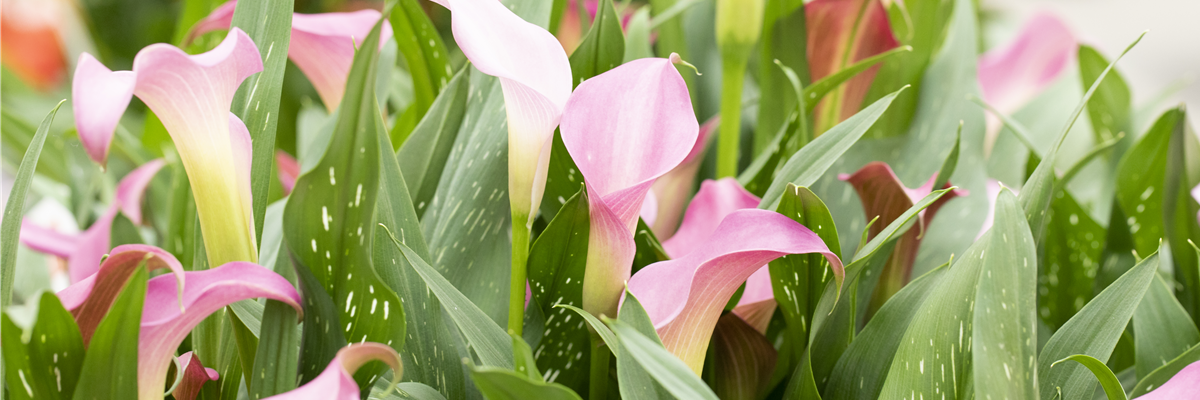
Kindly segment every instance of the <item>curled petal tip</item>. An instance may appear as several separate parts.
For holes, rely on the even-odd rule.
[[[389,346],[378,343],[364,342],[349,345],[341,349],[322,373],[312,380],[300,387],[289,392],[270,397],[264,400],[295,400],[320,399],[357,399],[359,395],[359,388],[352,376],[358,368],[370,361],[381,361],[388,365],[393,371],[394,377],[385,393],[391,392],[403,374],[403,366],[400,357],[396,351]]]
[[[89,156],[103,167],[106,163],[106,159],[114,132],[133,95],[137,76],[131,71],[111,71],[88,53],[81,53],[73,78],[72,99],[73,111],[79,138]]]

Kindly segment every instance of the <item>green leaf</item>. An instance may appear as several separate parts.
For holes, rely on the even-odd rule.
[[[259,399],[290,391],[296,387],[299,364],[299,354],[296,350],[301,345],[301,331],[298,316],[291,306],[275,300],[267,300],[262,315],[258,344],[248,387],[249,394],[252,399]],[[283,257],[277,257],[272,264],[273,270],[288,279],[295,281],[295,271],[285,244],[281,243],[278,252]],[[269,207],[264,221],[270,222],[277,220],[282,223],[282,203]],[[263,241],[272,236],[269,224],[264,230]]]
[[[636,10],[626,26],[623,62],[628,62],[637,59],[654,57],[651,41],[652,33],[651,27],[650,10],[643,7]]]
[[[81,335],[72,315],[64,308],[54,293],[42,292],[37,303],[28,305],[29,317],[34,317],[29,326],[19,326],[10,315],[15,310],[9,309],[2,316],[2,333],[4,361],[7,374],[5,378],[11,395],[17,399],[69,399],[73,397],[83,363],[84,349]]]
[[[549,221],[556,216],[569,198],[575,194],[584,183],[583,178],[565,146],[560,133],[556,128],[553,139],[545,189],[541,209],[543,219]]]
[[[401,146],[396,156],[418,214],[422,215],[433,198],[445,164],[459,132],[467,101],[469,88],[468,84],[469,69],[464,69],[454,76],[433,102],[425,115],[412,131],[410,136]]]
[[[1136,375],[1139,379],[1147,377],[1150,373],[1186,351],[1200,341],[1200,334],[1192,320],[1173,294],[1173,292],[1161,276],[1155,276],[1133,316],[1133,323],[1136,354]]]
[[[411,249],[395,238],[390,231],[387,231],[395,246],[401,250],[404,256],[413,268],[422,278],[442,304],[443,308],[462,333],[466,342],[474,351],[483,365],[511,370],[514,365],[511,338],[497,324],[487,322],[490,320],[483,311],[452,286],[449,281],[426,263]]]
[[[1090,356],[1081,354],[1076,354],[1057,361],[1051,365],[1052,368],[1060,363],[1067,361],[1075,361],[1089,369],[1096,376],[1104,390],[1109,400],[1126,400],[1125,392],[1120,382],[1115,374],[1104,363]]]
[[[36,136],[37,128],[15,113],[9,106],[0,111],[0,155],[3,159],[3,166],[10,171],[18,171],[24,154],[28,149]],[[43,151],[36,168],[40,174],[57,182],[71,184],[72,179],[70,157],[67,148],[68,143],[64,138],[65,134],[43,140],[43,146],[49,145],[52,151]]]
[[[1159,367],[1143,378],[1139,380],[1130,394],[1131,398],[1136,398],[1158,388],[1164,384],[1171,378],[1184,368],[1193,363],[1200,361],[1200,344],[1191,347],[1185,352],[1169,362]]]
[[[582,285],[587,254],[590,220],[586,190],[580,188],[578,192],[570,198],[533,243],[530,253],[528,266],[529,272],[528,278],[534,301],[530,305],[537,304],[546,318],[545,324],[548,329],[537,347],[538,366],[550,376],[555,376],[554,381],[580,392],[587,390],[590,360],[590,340],[588,330],[581,321],[573,321],[574,313],[567,309],[556,307],[560,304],[582,307]]]
[[[799,344],[807,343],[809,335],[808,329],[825,288],[833,278],[828,261],[823,255],[798,254],[785,256],[769,263],[773,293],[788,328],[788,336]],[[807,188],[788,185],[776,211],[793,219],[812,230],[820,237],[833,254],[842,254],[836,226],[826,205]],[[797,356],[808,346],[798,345],[793,347]]]
[[[537,367],[535,359],[530,345],[520,336],[510,331],[509,334],[512,340],[514,363],[514,371],[535,382],[546,382]]]
[[[240,28],[254,41],[263,59],[263,71],[250,77],[238,88],[230,109],[244,122],[250,133],[253,150],[251,173],[252,199],[256,235],[261,236],[270,185],[275,178],[273,171],[275,156],[275,140],[279,106],[287,60],[286,54],[289,47],[292,20],[293,0],[243,0],[238,2],[230,26]]]
[[[62,100],[48,114],[42,122],[27,149],[18,170],[4,208],[3,221],[0,225],[0,307],[7,307],[12,302],[12,287],[15,274],[17,248],[26,195],[31,184],[41,151],[50,127],[57,112],[61,106],[67,100]]]
[[[587,34],[579,45],[570,56],[570,60],[574,87],[584,81],[614,68],[622,63],[625,51],[625,40],[620,20],[614,11],[612,1],[599,2],[597,14]]]
[[[138,342],[143,305],[147,288],[148,272],[143,264],[127,280],[108,312],[97,327],[86,353],[73,399],[77,400],[96,399],[133,399],[138,397],[137,371],[138,367]]]
[[[1087,103],[1087,110],[1097,143],[1113,140],[1121,132],[1128,132],[1131,113],[1131,93],[1124,79],[1118,71],[1111,71],[1097,87],[1091,99]],[[1093,47],[1086,45],[1080,45],[1078,51],[1078,61],[1081,79],[1084,87],[1091,87],[1098,79],[1109,62]]]
[[[416,382],[402,382],[396,385],[394,389],[390,392],[385,392],[389,387],[390,383],[380,379],[372,389],[369,399],[376,400],[447,400],[444,396],[435,389],[427,385]]]
[[[910,46],[900,46],[861,60],[838,70],[836,73],[829,75],[805,87],[803,91],[805,109],[803,111],[810,115],[815,109],[823,97],[838,88],[844,83],[852,78],[878,64],[896,55],[913,51]]]
[[[635,273],[641,269],[653,263],[670,259],[663,248],[661,244],[645,220],[639,218],[637,227],[634,232],[634,238],[636,249],[631,272]]]
[[[608,324],[619,341],[628,351],[628,355],[635,360],[660,384],[675,397],[685,399],[706,399],[717,400],[716,396],[700,378],[693,373],[689,367],[659,344],[640,332],[630,324],[619,320],[607,320]]]
[[[1064,190],[1055,194],[1050,207],[1051,212],[1042,244],[1043,248],[1039,271],[1039,316],[1051,329],[1056,329],[1064,324],[1095,295],[1095,278],[1099,270],[1106,230],[1091,218],[1089,214],[1068,191]]]
[[[403,56],[412,79],[413,101],[399,117],[391,132],[391,138],[396,145],[402,145],[434,103],[436,98],[454,74],[451,68],[448,52],[438,31],[417,0],[401,0],[392,7],[389,19],[399,51]]]
[[[1200,228],[1197,218],[1200,213],[1200,205],[1191,195],[1190,191],[1200,183],[1200,143],[1188,125],[1185,106],[1180,106],[1176,112],[1178,116],[1170,137],[1166,157],[1163,197],[1163,213],[1165,237],[1171,249],[1176,250],[1171,252],[1175,275],[1175,280],[1182,285],[1176,292],[1185,308],[1195,317],[1200,312],[1200,269],[1193,267],[1200,261],[1194,251],[1189,251],[1190,243],[1200,241]]]
[[[314,343],[330,340],[330,331],[340,333],[346,342],[369,341],[383,343],[398,349],[403,347],[406,328],[403,305],[398,297],[380,277],[372,263],[371,243],[366,238],[371,235],[381,168],[379,136],[384,128],[374,92],[378,53],[373,45],[359,48],[352,65],[332,139],[320,161],[313,169],[300,176],[284,210],[284,238],[300,277],[305,300],[305,351],[300,360],[302,381],[308,381],[324,370],[339,348],[337,339],[329,343]],[[357,374],[360,387],[368,386],[383,370],[384,365],[377,363],[371,367],[360,369]],[[378,22],[364,42],[371,43],[378,41],[380,26]],[[331,311],[323,300],[309,301],[314,297],[321,298],[323,294],[330,298],[335,310],[333,315],[324,314]],[[311,337],[311,333],[325,338]]]
[[[713,389],[720,399],[757,400],[760,392],[766,390],[776,361],[777,353],[771,342],[762,334],[749,325],[740,317],[732,313],[726,313],[720,317],[712,337],[714,353],[714,372]]]
[[[913,280],[887,301],[859,333],[835,366],[825,387],[825,395],[834,399],[859,399],[866,400],[877,399],[890,365],[903,337],[895,333],[905,331],[921,305],[940,283],[947,270],[947,263]]]
[[[1093,394],[1095,382],[1088,372],[1076,365],[1050,367],[1055,361],[1077,354],[1092,356],[1099,360],[1107,360],[1151,282],[1159,263],[1158,254],[1154,253],[1143,260],[1099,294],[1056,332],[1042,348],[1038,357],[1038,380],[1042,398],[1051,399],[1061,390],[1063,399],[1085,399]]]
[[[787,125],[790,116],[797,107],[797,94],[786,85],[787,78],[775,63],[777,59],[781,65],[802,73],[799,83],[807,86],[810,81],[808,74],[806,15],[802,0],[768,0],[765,5],[761,38],[761,55],[759,59],[759,85],[761,89],[753,154],[758,155],[768,150],[775,133]]]
[[[609,348],[616,350],[617,358],[617,372],[620,391],[622,398],[633,400],[671,399],[670,393],[647,372],[645,368],[631,355],[629,349],[617,343],[610,343]],[[661,341],[648,314],[640,302],[633,294],[626,290],[618,315],[618,320],[626,323],[658,346],[662,346]]]
[[[520,373],[507,369],[495,367],[479,367],[471,366],[471,378],[480,391],[488,400],[512,400],[535,399],[558,400],[580,400],[580,396],[565,386],[555,383],[545,383]]]
[[[764,195],[759,208],[766,209],[775,208],[787,184],[791,183],[800,186],[810,186],[862,136],[868,130],[890,105],[892,101],[901,91],[897,91],[881,99],[827,131],[792,155],[778,172],[775,179]]]
[[[1155,251],[1164,235],[1164,187],[1169,149],[1172,134],[1184,115],[1182,111],[1177,109],[1165,112],[1131,149],[1125,154],[1118,167],[1116,179],[1117,183],[1116,196],[1117,202],[1127,217],[1125,221],[1128,225],[1134,241],[1134,250],[1140,255],[1150,254]]]

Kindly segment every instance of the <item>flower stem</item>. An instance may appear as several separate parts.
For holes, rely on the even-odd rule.
[[[591,332],[591,352],[589,388],[589,399],[604,399],[608,398],[608,376],[611,353],[605,343],[596,332]]]
[[[512,264],[509,307],[508,328],[517,335],[522,335],[525,299],[525,290],[527,271],[527,262],[529,254],[529,246],[531,233],[530,228],[525,222],[529,217],[522,212],[513,212],[512,219]]]
[[[723,63],[718,154],[716,178],[733,177],[737,176],[740,138],[741,97],[747,60],[743,58],[726,56]]]

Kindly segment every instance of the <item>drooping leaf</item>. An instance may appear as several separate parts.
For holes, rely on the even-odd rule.
[[[1081,354],[1076,354],[1058,361],[1051,365],[1052,368],[1060,363],[1068,361],[1075,361],[1087,368],[1093,373],[1103,388],[1109,400],[1126,400],[1125,392],[1120,382],[1115,374],[1102,362],[1093,357]]]
[[[1102,361],[1107,360],[1150,284],[1159,263],[1158,253],[1150,255],[1099,294],[1056,332],[1041,349],[1038,356],[1037,380],[1042,398],[1051,398],[1061,391],[1063,399],[1083,399],[1091,397],[1096,382],[1089,372],[1079,365],[1061,365],[1054,368],[1049,367],[1056,361],[1077,354],[1087,355]]]
[[[79,378],[84,357],[84,347],[80,333],[71,314],[65,309],[53,293],[43,292],[35,303],[31,302],[28,310],[33,318],[31,326],[19,326],[10,315],[14,310],[9,310],[3,314],[2,338],[4,347],[5,378],[11,395],[18,399],[54,399],[65,400],[73,397]]]
[[[396,293],[381,279],[372,262],[371,243],[367,239],[373,233],[376,199],[379,189],[381,161],[378,135],[384,128],[374,92],[378,53],[376,46],[362,46],[356,54],[349,76],[332,138],[319,163],[299,178],[284,210],[284,237],[296,268],[300,277],[305,299],[306,328],[321,325],[324,331],[312,329],[305,333],[304,348],[320,351],[306,351],[300,358],[302,381],[312,380],[330,363],[344,343],[316,343],[310,332],[329,338],[330,324],[334,323],[347,342],[369,341],[383,343],[397,349],[402,348],[405,338],[404,307]],[[383,370],[378,365],[358,370],[359,386],[367,386]],[[323,307],[308,311],[308,307],[317,305],[308,299],[323,295],[332,299],[337,315],[320,314],[329,310]],[[365,42],[376,43],[380,34],[381,25],[377,23]]]
[[[1134,337],[1135,341],[1137,378],[1144,379],[1153,371],[1185,352],[1200,341],[1200,333],[1190,317],[1173,294],[1171,289],[1162,278],[1156,274],[1135,312],[1133,318]]]
[[[4,210],[3,223],[0,227],[0,281],[0,307],[6,307],[12,302],[12,287],[15,274],[17,247],[26,195],[30,186],[49,129],[58,110],[66,100],[62,100],[50,111],[37,130],[26,151],[14,180],[12,190],[7,198]]]

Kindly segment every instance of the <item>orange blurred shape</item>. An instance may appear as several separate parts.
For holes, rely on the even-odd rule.
[[[0,13],[0,61],[27,84],[39,90],[46,90],[52,88],[61,82],[65,76],[66,62],[59,32],[59,3],[51,1],[4,0]]]

